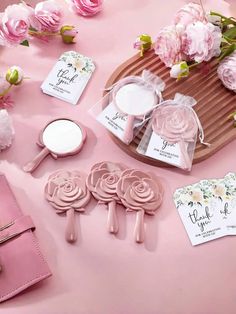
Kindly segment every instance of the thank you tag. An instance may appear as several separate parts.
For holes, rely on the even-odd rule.
[[[208,186],[203,186],[199,183],[194,185],[179,189],[174,193],[174,201],[177,208],[182,221],[192,244],[192,245],[196,245],[210,241],[226,235],[225,224],[222,223],[222,218],[220,212],[221,208],[221,204],[212,202],[212,197],[211,188]]]
[[[95,69],[95,65],[91,59],[80,54],[74,51],[70,51],[63,53],[51,71],[46,79],[41,86],[42,91],[47,94],[58,98],[73,104],[77,103],[91,76]]]

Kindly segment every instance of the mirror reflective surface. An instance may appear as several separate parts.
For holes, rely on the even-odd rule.
[[[149,112],[156,104],[156,98],[155,93],[151,90],[135,83],[131,83],[121,87],[117,92],[115,98],[116,104],[119,110],[124,113],[130,115],[135,116],[139,116]]]
[[[52,152],[59,155],[62,154],[67,154],[73,152],[79,148],[83,140],[82,131],[80,127],[75,122],[65,119],[61,119],[54,121],[49,124],[48,125],[43,132],[42,139],[44,145]]]

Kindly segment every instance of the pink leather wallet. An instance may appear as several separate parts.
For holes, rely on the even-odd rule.
[[[34,224],[30,216],[23,215],[4,175],[0,173],[0,302],[4,301],[14,296],[25,289],[38,282],[52,275],[51,272],[40,251],[37,240],[33,232],[35,228]]]

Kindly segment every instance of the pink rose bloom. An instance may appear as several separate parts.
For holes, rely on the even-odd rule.
[[[176,14],[174,19],[174,23],[175,25],[180,24],[185,28],[190,24],[194,23],[198,21],[202,22],[206,21],[206,18],[203,10],[200,4],[194,3],[191,2],[183,6]]]
[[[29,13],[27,9],[22,5],[18,5],[14,4],[16,5],[11,5],[7,7],[4,13],[1,13],[0,18],[0,45],[9,46],[9,47],[17,45],[24,41],[28,36],[28,29],[30,25],[29,20]]]
[[[188,25],[183,35],[182,40],[182,49],[185,54],[189,56],[191,60],[199,63],[204,61],[208,61],[215,57],[219,56],[221,52],[220,47],[222,35],[220,28],[210,23],[205,24],[201,22],[196,22],[196,23]]]
[[[101,11],[102,7],[102,0],[68,0],[66,1],[70,3],[72,9],[74,12],[83,16],[92,16],[96,14]]]
[[[184,56],[181,50],[181,38],[180,34],[174,25],[169,26],[165,27],[159,32],[154,46],[155,52],[160,58],[163,63],[168,67],[172,67],[172,65],[183,60],[184,60]]]
[[[236,92],[236,52],[235,52],[223,60],[220,64],[217,71],[220,79],[226,88],[227,88]]]
[[[62,12],[61,9],[55,1],[51,0],[46,0],[48,1],[40,2],[38,3],[35,8],[35,17],[40,24],[40,29],[37,28],[37,30],[49,32],[56,32],[60,29],[62,16]]]

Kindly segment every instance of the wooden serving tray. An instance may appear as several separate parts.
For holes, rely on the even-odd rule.
[[[189,77],[178,82],[169,76],[169,69],[161,61],[152,49],[151,50],[145,53],[144,58],[137,55],[129,59],[118,67],[113,73],[107,82],[106,87],[110,86],[120,79],[130,75],[140,75],[144,69],[148,69],[155,74],[160,76],[166,84],[166,87],[163,96],[165,100],[174,98],[175,93],[177,92],[194,97],[198,103],[194,107],[202,124],[205,135],[205,142],[211,143],[211,147],[206,147],[198,142],[195,151],[193,163],[197,163],[205,160],[231,141],[236,138],[236,128],[233,127],[233,121],[228,118],[231,113],[236,110],[236,93],[228,90],[222,84],[217,75],[218,62],[214,60],[209,63],[211,70],[206,76],[198,69],[192,70]],[[146,124],[128,146],[111,134],[112,139],[120,148],[133,157],[139,160],[155,166],[168,166],[167,164],[151,158],[138,154],[136,150],[146,128]]]

